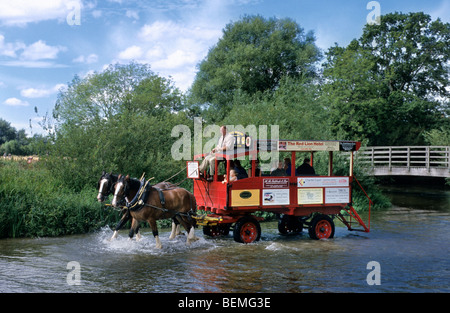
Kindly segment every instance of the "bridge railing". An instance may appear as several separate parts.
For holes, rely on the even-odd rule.
[[[411,173],[418,173],[418,169],[423,173],[422,175],[450,177],[450,146],[375,146],[373,147],[366,147],[360,150],[357,155],[357,160],[363,165],[370,167],[374,169],[374,174],[385,175],[412,175]],[[382,167],[384,170],[380,171]]]

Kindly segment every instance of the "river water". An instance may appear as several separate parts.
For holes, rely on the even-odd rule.
[[[402,188],[391,187],[384,189],[395,205],[387,211],[372,212],[371,233],[349,232],[341,224],[336,224],[335,239],[316,241],[310,239],[306,231],[301,235],[294,237],[279,236],[276,222],[263,223],[261,242],[245,245],[234,242],[232,235],[219,239],[204,238],[201,229],[197,229],[196,234],[200,239],[189,247],[185,245],[185,238],[179,237],[173,241],[168,240],[170,230],[160,230],[163,250],[154,249],[154,240],[150,230],[144,228],[142,241],[129,241],[125,229],[113,243],[108,241],[113,232],[107,227],[98,232],[84,235],[55,238],[16,239],[0,240],[0,292],[184,292],[238,292],[242,293],[269,292],[279,293],[320,292],[450,292],[450,191],[414,187]]]

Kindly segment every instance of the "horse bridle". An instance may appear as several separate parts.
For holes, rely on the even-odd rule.
[[[110,183],[112,183],[112,179],[111,175],[105,174],[100,179],[98,183],[98,187],[99,193],[102,197],[103,199],[107,197],[111,194],[111,192],[113,185]],[[106,192],[104,192],[105,188],[105,183],[106,185]],[[101,189],[100,188],[101,186],[104,186]],[[103,185],[102,184],[103,181]]]
[[[123,203],[127,201],[126,199],[128,192],[129,189],[128,182],[125,182],[125,180],[119,181],[119,178],[118,180],[114,185],[114,196],[118,196],[116,194],[116,189],[117,185],[119,182],[123,184],[123,191],[121,197],[122,195],[122,199],[119,200],[121,201],[117,201],[117,205],[119,205],[119,206]]]

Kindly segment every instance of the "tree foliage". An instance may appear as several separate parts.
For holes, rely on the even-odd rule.
[[[12,127],[10,123],[0,118],[0,155],[25,155],[38,154],[42,153],[42,146],[46,139],[41,135],[35,135],[29,139],[26,134],[25,129],[21,129],[17,131],[16,128]]]
[[[206,104],[213,107],[220,120],[230,109],[235,92],[239,90],[253,96],[257,92],[273,91],[279,87],[281,80],[285,77],[303,77],[315,75],[315,63],[319,60],[320,52],[314,43],[315,39],[311,33],[305,34],[304,30],[295,22],[290,19],[265,18],[260,16],[245,16],[241,20],[227,25],[223,31],[223,36],[215,46],[211,48],[206,58],[200,64],[191,92],[191,98],[194,103]]]
[[[94,184],[102,170],[113,171],[139,177],[144,172],[159,179],[166,179],[179,166],[171,157],[171,130],[175,125],[188,123],[184,113],[178,111],[182,103],[182,95],[170,80],[155,75],[147,65],[132,63],[126,65],[112,65],[103,72],[92,74],[83,79],[75,77],[67,90],[60,93],[54,111],[54,117],[58,124],[51,157],[49,161],[56,175],[63,177],[72,187],[81,189],[87,184]]]
[[[323,97],[330,107],[333,133],[360,140],[367,139],[371,145],[423,144],[424,132],[449,122],[444,113],[448,106],[450,78],[449,72],[450,52],[450,24],[431,20],[430,16],[423,13],[412,13],[408,14],[392,13],[381,17],[381,25],[366,25],[360,39],[352,41],[346,48],[335,46],[328,51],[324,72],[325,82]]]

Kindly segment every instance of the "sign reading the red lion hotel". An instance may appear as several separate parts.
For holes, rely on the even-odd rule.
[[[339,151],[339,142],[327,141],[298,141],[280,140],[279,143],[278,148],[281,152],[283,150],[290,151]]]

